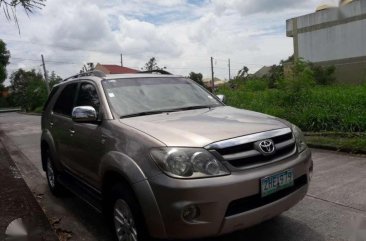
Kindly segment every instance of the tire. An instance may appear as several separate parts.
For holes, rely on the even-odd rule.
[[[65,195],[66,191],[64,187],[62,185],[57,179],[58,175],[58,171],[55,169],[53,161],[49,151],[47,151],[46,156],[46,175],[49,188],[52,194],[57,197],[61,197]]]
[[[109,198],[107,206],[107,217],[113,232],[116,241],[145,241],[150,240],[147,234],[146,230],[146,226],[144,222],[143,216],[139,205],[131,190],[127,187],[121,183],[113,186],[110,192]]]

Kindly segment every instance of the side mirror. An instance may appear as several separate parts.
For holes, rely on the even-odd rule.
[[[217,95],[218,99],[222,102],[224,103],[226,99],[225,96],[226,95]]]
[[[97,113],[93,106],[79,106],[78,107],[74,107],[72,111],[72,120],[76,122],[92,122],[97,121]]]

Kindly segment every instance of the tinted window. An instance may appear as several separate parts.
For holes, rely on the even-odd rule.
[[[82,83],[79,90],[76,106],[90,106],[94,107],[97,112],[98,112],[100,105],[99,99],[98,96],[96,89],[93,84],[87,83]]]
[[[76,92],[77,88],[77,83],[73,83],[75,84],[70,84],[65,87],[62,91],[60,95],[55,104],[53,111],[56,113],[62,114],[67,116],[71,116],[72,108],[73,110],[74,105],[73,105]]]
[[[59,88],[59,86],[55,86],[54,88],[53,86],[51,93],[50,93],[46,102],[43,108],[43,111],[45,111],[49,104],[49,103]]]

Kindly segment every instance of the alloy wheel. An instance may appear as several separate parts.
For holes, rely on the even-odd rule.
[[[47,176],[49,183],[51,187],[51,188],[55,188],[55,176],[52,164],[49,158],[47,161]]]
[[[119,241],[137,241],[137,232],[134,219],[131,210],[129,206],[124,200],[120,199],[118,199],[115,203],[113,211],[113,216],[116,234]]]

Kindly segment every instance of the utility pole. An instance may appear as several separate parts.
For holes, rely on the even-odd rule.
[[[121,53],[120,57],[121,55],[121,67],[123,67],[123,54]]]
[[[214,76],[214,74],[213,61],[213,57],[211,57],[211,66],[212,80],[212,86],[211,84],[212,90],[213,95],[215,92]]]
[[[49,86],[47,73],[45,63],[43,54],[41,55],[43,68],[44,72],[45,82],[47,90],[48,95],[50,93],[50,89]]]
[[[228,63],[229,73],[229,82],[231,79],[231,66],[230,59],[228,59]]]

